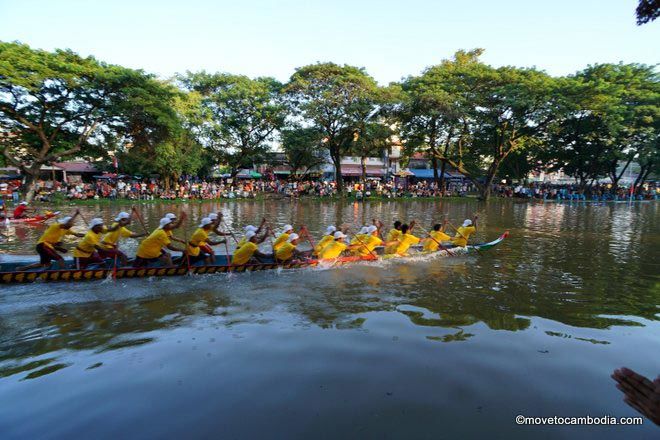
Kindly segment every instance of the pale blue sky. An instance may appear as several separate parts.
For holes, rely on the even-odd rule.
[[[0,41],[20,41],[42,49],[69,48],[83,55],[91,54],[103,60],[156,73],[164,77],[187,70],[225,71],[253,76],[269,75],[285,81],[296,67],[319,61],[347,63],[363,67],[381,83],[395,81],[451,56],[457,49],[486,48],[483,60],[494,65],[535,66],[555,75],[571,73],[595,62],[641,62],[651,64],[660,63],[660,21],[639,27],[635,26],[634,11],[637,0],[471,0],[408,0],[404,1],[382,0],[194,0],[180,1],[160,0],[0,0]]]

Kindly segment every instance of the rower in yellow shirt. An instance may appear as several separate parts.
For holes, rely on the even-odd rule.
[[[387,243],[398,241],[401,235],[401,230],[402,222],[398,221],[394,221],[393,229],[390,230],[386,238]],[[384,254],[392,254],[396,252],[396,243],[393,243],[385,248]]]
[[[378,227],[374,225],[367,227],[365,239],[354,249],[354,254],[360,256],[360,257],[375,256],[374,249],[379,246],[383,246],[394,245],[399,242],[395,241],[388,243],[383,242],[379,236],[380,232]]]
[[[268,227],[261,238],[257,237],[256,233],[252,231],[246,232],[246,238],[247,240],[245,244],[235,250],[231,262],[231,266],[237,266],[244,265],[250,262],[250,260],[256,260],[270,257],[270,255],[263,253],[258,250],[258,245],[264,241],[271,231]]]
[[[478,216],[474,215],[473,220],[467,219],[463,222],[462,226],[457,229],[454,238],[453,237],[452,242],[455,246],[459,246],[463,247],[467,246],[470,235],[476,232],[476,229]]]
[[[172,262],[171,255],[164,249],[168,249],[173,251],[184,252],[184,249],[181,249],[171,244],[171,230],[176,224],[168,217],[163,217],[159,223],[159,228],[154,231],[146,238],[141,242],[137,250],[134,265],[136,267],[143,267],[149,264],[159,262],[166,266],[171,266]]]
[[[258,228],[252,225],[248,225],[244,227],[244,231],[245,235],[239,240],[237,244],[237,248],[239,248],[245,244],[248,240],[246,236],[247,232],[253,232],[258,236],[261,231],[266,223],[266,219],[264,218],[263,218]]]
[[[334,233],[334,240],[328,244],[320,251],[319,255],[319,259],[324,260],[335,259],[341,256],[342,253],[346,250],[351,250],[355,249],[358,245],[347,245],[343,240],[347,237],[342,231],[338,231]]]
[[[186,241],[182,239],[178,238],[173,235],[173,230],[179,228],[186,217],[187,219],[187,214],[183,210],[178,218],[175,213],[168,213],[163,217],[171,219],[171,225],[165,231],[169,239],[172,241],[178,242],[184,245],[187,245]]]
[[[186,251],[181,261],[182,265],[192,265],[200,261],[205,261],[206,264],[213,264],[214,253],[207,250],[211,247],[225,242],[226,240],[215,241],[209,240],[208,236],[214,227],[214,221],[208,217],[204,217],[198,227],[192,235],[186,247]]]
[[[129,213],[125,212],[120,212],[115,219],[115,223],[113,223],[101,240],[100,247],[98,253],[101,258],[118,258],[120,266],[125,266],[127,263],[127,256],[119,250],[118,245],[121,238],[137,238],[146,236],[146,233],[137,233],[130,231],[127,227],[131,222],[131,217]]]
[[[88,231],[74,249],[73,254],[75,265],[77,269],[84,269],[91,264],[99,264],[104,262],[103,258],[99,255],[98,251],[104,249],[101,245],[101,234],[108,229],[104,227],[104,221],[100,218],[93,218],[90,222]],[[114,228],[117,230],[118,226]]]
[[[77,209],[73,215],[59,218],[56,223],[50,225],[37,241],[36,251],[40,258],[39,262],[16,268],[19,271],[24,271],[40,267],[46,269],[50,267],[52,261],[56,261],[58,265],[62,270],[65,266],[64,258],[58,253],[66,253],[67,251],[62,245],[62,239],[67,235],[71,235],[82,238],[84,234],[78,233],[71,231],[75,219],[81,213]]]
[[[395,250],[393,253],[402,256],[408,256],[407,250],[413,245],[419,243],[421,239],[411,234],[412,230],[414,227],[415,222],[414,221],[409,225],[405,224],[401,226],[401,235],[398,239]]]
[[[326,228],[326,233],[316,245],[314,249],[313,256],[317,256],[324,247],[331,242],[334,241],[334,234],[336,231],[336,226],[331,225]]]
[[[451,240],[451,237],[444,232],[448,222],[446,219],[441,226],[441,224],[435,224],[429,234],[429,237],[424,239],[423,251],[430,252],[434,252],[438,250],[443,241],[446,242]]]
[[[275,252],[274,257],[276,262],[281,263],[286,262],[291,260],[295,257],[303,257],[309,254],[307,252],[297,251],[297,246],[299,242],[299,235],[295,233],[291,233],[287,241]]]
[[[289,239],[289,235],[293,232],[293,228],[290,224],[286,224],[283,229],[283,233],[278,236],[274,242],[272,246],[273,246],[273,251],[275,252]]]

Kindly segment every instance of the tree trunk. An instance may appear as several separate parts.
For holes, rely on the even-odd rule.
[[[365,185],[366,185],[366,157],[361,157],[361,169],[362,175],[361,173],[362,184]]]
[[[445,191],[446,183],[446,179],[445,175],[446,171],[446,162],[442,160],[441,167],[441,174],[440,178],[439,189],[444,192]]]
[[[338,194],[343,195],[343,177],[341,171],[341,158],[340,153],[338,149],[331,153],[331,158],[335,167],[335,175],[336,187]]]
[[[165,190],[168,191],[170,190],[171,184],[171,180],[169,175],[166,175],[164,179]]]
[[[483,187],[480,188],[480,194],[479,199],[484,201],[488,200],[490,196],[492,183],[496,175],[502,160],[503,160],[503,157],[494,159],[488,169]]]
[[[21,192],[23,197],[25,201],[30,202],[34,199],[35,194],[36,190],[36,176],[32,174],[30,170],[25,170],[25,182]]]
[[[438,186],[439,188],[438,169],[437,157],[433,156],[431,162],[432,160],[433,174],[433,181],[437,188]]]

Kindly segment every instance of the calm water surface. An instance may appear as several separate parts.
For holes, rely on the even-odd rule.
[[[625,365],[653,378],[660,372],[660,230],[658,204],[572,205],[461,201],[439,203],[428,201],[346,203],[261,201],[178,205],[149,205],[141,208],[151,227],[163,213],[184,208],[196,223],[208,211],[221,209],[233,229],[267,216],[275,226],[304,222],[317,236],[327,224],[347,222],[358,226],[376,216],[388,224],[395,219],[416,219],[426,225],[445,214],[456,224],[476,210],[480,215],[479,240],[491,240],[508,228],[512,236],[500,246],[481,255],[445,259],[423,258],[416,261],[362,264],[349,267],[177,278],[0,287],[0,438],[138,438],[171,437],[196,438],[530,438],[658,438],[660,430],[648,421],[642,426],[516,426],[514,416],[635,416],[609,377],[613,369]],[[11,241],[0,245],[3,252],[28,253],[42,228],[19,226],[10,229]],[[101,206],[82,209],[86,219],[99,215],[108,220],[113,213]],[[123,247],[131,253],[138,244],[130,239]]]

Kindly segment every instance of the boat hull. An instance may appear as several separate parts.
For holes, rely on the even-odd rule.
[[[12,284],[38,282],[51,282],[101,280],[108,278],[120,279],[158,277],[180,276],[192,274],[200,275],[233,272],[237,273],[281,269],[293,269],[320,266],[333,266],[353,263],[374,261],[383,258],[370,255],[363,257],[350,256],[342,257],[332,260],[302,260],[285,263],[277,263],[273,261],[267,261],[236,266],[229,263],[225,255],[216,255],[215,264],[194,266],[142,267],[144,268],[126,267],[113,268],[111,261],[107,261],[106,266],[84,269],[69,269],[18,271],[14,268],[26,265],[26,261],[0,264],[0,284]],[[476,251],[486,250],[496,246],[508,236],[507,231],[497,239],[490,242],[464,247],[455,247],[443,249],[436,252],[428,253],[419,252],[413,255],[433,254],[442,257],[448,257],[461,255]],[[396,257],[404,261],[408,257]]]

